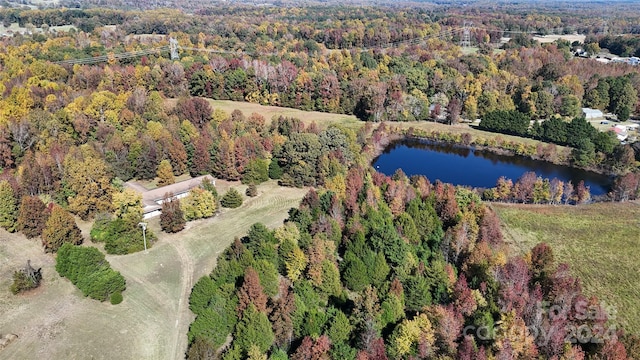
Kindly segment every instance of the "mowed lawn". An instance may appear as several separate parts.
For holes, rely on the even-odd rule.
[[[112,267],[122,273],[127,282],[123,303],[115,306],[86,298],[69,281],[56,274],[54,256],[43,252],[38,240],[29,240],[20,235],[0,231],[0,334],[15,333],[20,337],[0,352],[0,359],[182,359],[187,348],[187,330],[194,316],[188,308],[188,298],[193,284],[202,276],[211,272],[218,256],[237,236],[243,236],[253,223],[261,222],[270,227],[278,227],[286,217],[288,209],[297,206],[308,189],[282,188],[273,181],[258,186],[259,196],[245,199],[245,203],[238,209],[225,209],[216,217],[189,223],[183,232],[171,235],[160,233],[158,218],[149,221],[149,228],[159,235],[159,240],[149,251],[120,256],[106,256]],[[40,288],[26,295],[14,296],[8,291],[13,271],[24,264],[30,258],[33,265],[43,268],[44,282]],[[232,185],[244,194],[245,185],[216,181],[218,191],[222,194]],[[80,224],[86,234],[91,224]],[[88,240],[86,246],[93,246]]]
[[[629,202],[624,203],[601,203],[579,206],[547,206],[504,204],[492,204],[502,221],[505,238],[516,252],[524,253],[540,242],[545,242],[551,245],[557,262],[565,262],[569,264],[573,274],[581,279],[585,292],[589,295],[596,295],[600,301],[613,306],[617,311],[615,322],[630,332],[640,335],[640,244],[640,204]]]

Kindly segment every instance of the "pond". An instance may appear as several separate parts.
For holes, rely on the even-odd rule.
[[[403,139],[389,145],[380,156],[374,160],[373,165],[375,169],[387,175],[391,175],[398,169],[402,169],[407,176],[418,175],[424,175],[432,182],[438,179],[443,182],[452,184],[483,188],[490,188],[495,186],[499,177],[504,176],[515,181],[526,172],[533,171],[539,176],[550,179],[557,178],[565,182],[570,180],[575,186],[582,179],[589,188],[592,195],[602,195],[608,193],[612,184],[612,178],[608,176],[583,170],[518,156],[500,155],[487,150],[478,150],[457,145],[437,143],[425,140],[413,139]]]

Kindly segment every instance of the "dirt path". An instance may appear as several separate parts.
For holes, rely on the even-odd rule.
[[[173,242],[172,246],[177,252],[180,258],[182,267],[181,276],[182,282],[182,286],[177,308],[177,318],[174,326],[177,332],[171,353],[174,354],[174,359],[184,358],[184,352],[188,345],[186,336],[188,329],[193,317],[189,316],[190,312],[188,305],[190,293],[193,286],[194,268],[194,262],[187,252],[182,244]]]
[[[218,255],[233,241],[234,237],[243,235],[254,222],[261,222],[270,227],[279,226],[286,217],[288,209],[296,206],[307,190],[303,189],[282,188],[271,182],[259,186],[259,196],[248,200],[238,209],[225,209],[218,217],[189,223],[185,230],[177,234],[161,233],[157,219],[149,220],[149,227],[160,238],[147,253],[142,252],[126,255],[108,255],[107,259],[113,268],[121,272],[127,282],[123,303],[113,307],[108,301],[102,303],[86,298],[66,279],[60,277],[55,270],[55,256],[44,254],[39,242],[0,230],[0,333],[15,333],[20,337],[0,352],[0,359],[111,359],[115,357],[125,359],[184,359],[188,344],[187,333],[194,316],[188,308],[188,301],[191,290],[198,278],[212,271]],[[8,290],[13,269],[23,265],[30,258],[33,264],[43,268],[44,283],[42,288],[26,296],[12,296]],[[244,187],[238,183],[221,182],[216,185],[221,195],[230,187],[235,187],[244,194]],[[80,223],[85,236],[91,228],[89,223]]]

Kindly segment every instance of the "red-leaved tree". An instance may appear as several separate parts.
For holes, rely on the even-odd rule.
[[[257,272],[253,267],[246,267],[243,284],[238,291],[238,302],[237,311],[240,316],[245,309],[246,309],[252,302],[258,311],[267,314],[267,295],[265,294]]]

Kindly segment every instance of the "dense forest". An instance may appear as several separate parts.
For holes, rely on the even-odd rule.
[[[200,279],[194,287],[190,299],[190,308],[197,316],[189,331],[189,359],[209,359],[221,355],[223,359],[259,358],[282,359],[491,359],[532,359],[635,358],[638,354],[627,354],[624,344],[633,345],[637,338],[627,337],[608,320],[608,310],[596,299],[583,296],[579,280],[570,275],[567,265],[555,263],[551,247],[541,243],[523,256],[509,256],[507,246],[503,241],[498,218],[473,192],[438,182],[432,184],[424,177],[407,178],[400,171],[390,178],[355,166],[348,171],[345,192],[310,190],[298,209],[291,209],[284,225],[272,231],[259,224],[253,225],[245,238],[236,240],[218,259],[218,264],[211,274]]]

